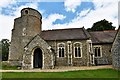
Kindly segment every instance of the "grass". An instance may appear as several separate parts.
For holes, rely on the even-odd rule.
[[[75,71],[61,72],[3,72],[2,74],[2,78],[118,78],[118,71],[117,70],[109,69],[100,69],[96,70],[80,70],[82,71],[78,70],[80,71]]]
[[[0,67],[0,69],[5,70],[18,70],[19,69],[18,66],[11,66],[8,64],[4,62],[1,62]]]
[[[19,68],[16,66],[2,66],[2,68],[0,69],[5,70],[17,70]]]

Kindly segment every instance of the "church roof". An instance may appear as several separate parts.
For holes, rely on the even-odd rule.
[[[85,27],[81,28],[76,28],[62,29],[51,30],[41,31],[43,32],[39,35],[45,40],[73,40],[77,39],[82,40],[90,38],[90,36],[88,32],[83,28]]]
[[[78,40],[83,40],[91,38],[91,39],[94,45],[95,44],[109,43],[113,43],[113,41],[115,37],[117,31],[115,30],[100,31],[96,31],[88,32],[88,31],[83,28],[85,27],[81,28],[76,28],[62,29],[58,29],[50,30],[42,31],[41,35],[40,33],[41,38],[43,38],[45,40],[75,40],[80,39]]]
[[[115,30],[109,30],[107,31],[100,31],[88,32],[90,33],[93,44],[97,44],[106,43],[113,43],[113,41],[117,31]]]

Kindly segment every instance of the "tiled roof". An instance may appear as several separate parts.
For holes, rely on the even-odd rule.
[[[41,31],[43,32],[39,35],[45,40],[71,40],[80,39],[78,40],[88,39],[90,36],[88,32],[83,28],[71,28],[67,29],[59,29],[53,30]]]
[[[113,43],[114,38],[117,31],[115,30],[109,30],[107,31],[100,31],[88,32],[90,33],[93,44],[97,44],[106,43]]]

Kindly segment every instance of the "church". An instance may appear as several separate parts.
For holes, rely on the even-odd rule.
[[[116,30],[102,31],[96,31],[88,32],[84,27],[78,28],[59,29],[47,30],[42,30],[42,20],[42,16],[37,10],[30,8],[25,8],[21,10],[21,16],[15,19],[14,22],[14,26],[12,30],[11,45],[10,44],[9,55],[9,63],[13,66],[19,66],[23,69],[32,69],[36,68],[45,69],[53,69],[57,66],[88,66],[107,65],[111,65],[112,63],[112,58],[111,49],[113,42],[115,36],[117,31]]]

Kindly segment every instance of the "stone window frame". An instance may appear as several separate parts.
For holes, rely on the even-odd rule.
[[[94,57],[97,58],[101,58],[102,56],[102,46],[100,45],[95,45],[97,46],[93,46],[93,51],[95,56],[95,48],[97,47],[100,48],[100,56],[96,56]],[[97,52],[98,52],[98,51],[97,50]],[[98,54],[97,53],[97,55],[98,55]]]
[[[91,47],[93,47],[92,42],[91,40],[87,40],[89,49],[89,52],[92,53],[93,52],[93,48]]]
[[[71,41],[67,41],[67,51],[68,53],[72,53],[72,42]]]
[[[72,42],[71,41],[67,41],[67,52],[68,60],[68,64],[72,64],[72,57],[73,59],[72,52]],[[70,60],[71,58],[71,62]]]
[[[80,42],[76,42],[73,44],[74,50],[73,49],[74,53],[74,58],[83,58],[82,57],[82,43]],[[79,57],[78,56],[76,57],[75,54],[75,44],[80,44],[80,52],[81,56]],[[77,46],[77,48],[78,48],[78,47]]]
[[[58,43],[57,46],[57,55],[58,53],[57,57],[59,58],[63,58],[67,56],[65,56],[66,52],[65,49],[66,51],[65,44],[64,42],[60,42],[62,43]],[[59,54],[59,48],[63,48],[64,50],[64,57],[60,57]],[[61,46],[61,44],[65,46],[63,47],[59,47],[60,44]]]
[[[92,43],[93,42],[89,43],[89,52],[92,52]]]

